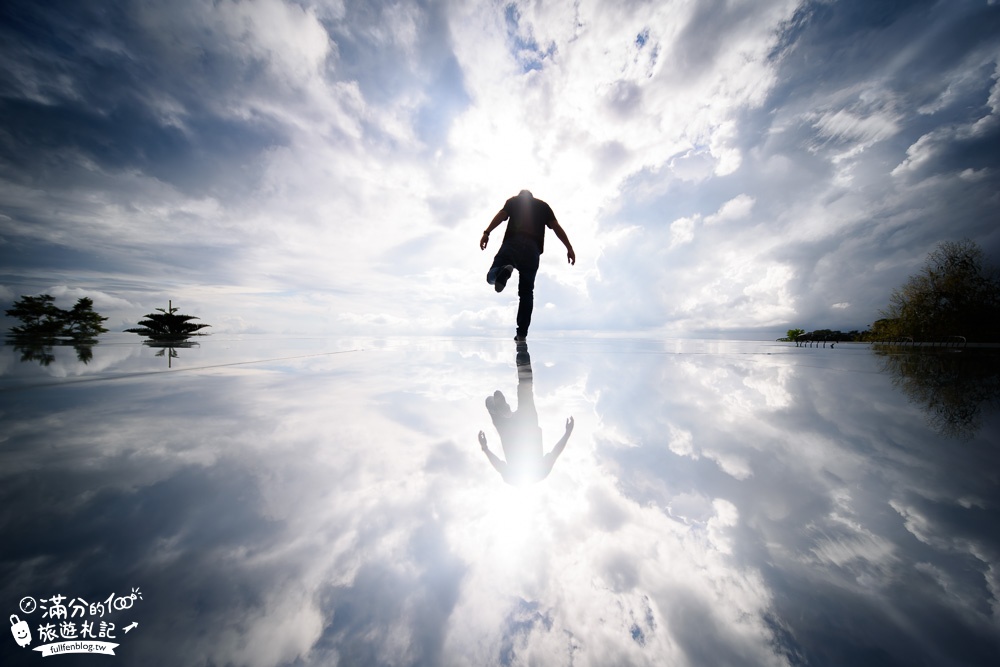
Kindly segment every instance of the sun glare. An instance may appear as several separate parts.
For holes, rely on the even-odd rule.
[[[533,571],[537,563],[545,560],[545,555],[560,531],[558,525],[574,510],[560,505],[570,501],[561,499],[542,483],[522,488],[497,483],[477,498],[482,511],[468,526],[463,541],[467,549],[486,556],[489,563],[488,567],[499,575],[511,575]]]

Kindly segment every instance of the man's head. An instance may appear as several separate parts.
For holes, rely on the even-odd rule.
[[[532,198],[532,194],[530,191],[526,189],[522,189],[519,193],[518,197],[531,198]]]

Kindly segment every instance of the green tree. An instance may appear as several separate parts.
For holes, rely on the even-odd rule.
[[[806,333],[804,329],[796,328],[788,329],[786,335],[786,340],[790,341],[794,341],[799,336]]]
[[[159,312],[146,315],[146,319],[139,321],[139,327],[126,329],[125,331],[144,335],[154,340],[182,340],[195,335],[206,335],[197,332],[211,325],[205,324],[195,324],[190,321],[198,318],[194,316],[176,314],[178,309],[171,306],[173,302],[168,302],[168,309],[155,309]]]
[[[36,296],[23,296],[13,304],[13,307],[5,311],[6,315],[19,319],[23,325],[12,327],[9,333],[17,337],[54,337],[59,335],[63,332],[65,312],[54,305],[54,297],[47,294]]]
[[[95,338],[99,334],[108,331],[100,324],[108,319],[94,311],[92,298],[81,297],[69,312],[55,306],[53,296],[46,294],[37,296],[23,296],[4,312],[8,315],[21,320],[22,324],[11,328],[10,334],[16,338],[52,339],[58,337],[70,337],[78,340]]]
[[[1000,319],[1000,278],[996,269],[986,265],[983,251],[975,242],[966,240],[958,242],[943,242],[928,257],[922,269],[891,294],[889,307],[879,313],[883,317],[872,326],[872,334],[883,337],[910,337],[916,340],[935,340],[960,335],[971,341],[992,341],[1000,339],[1000,333],[996,324]]]
[[[84,297],[79,299],[72,309],[66,314],[64,330],[77,339],[93,339],[99,334],[109,331],[101,324],[109,318],[101,316],[93,310],[93,302],[91,298]]]

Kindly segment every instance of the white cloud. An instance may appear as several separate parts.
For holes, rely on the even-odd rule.
[[[906,158],[892,170],[891,174],[896,177],[909,172],[913,172],[930,163],[936,152],[935,145],[940,143],[942,139],[953,134],[949,131],[936,131],[922,136],[906,149]]]
[[[709,225],[742,219],[747,217],[752,210],[755,202],[754,198],[745,194],[741,194],[736,197],[724,203],[717,212],[705,218],[705,224]]]
[[[857,142],[863,145],[870,145],[889,138],[899,132],[898,119],[890,115],[877,113],[870,115],[860,116],[846,109],[840,109],[834,112],[828,112],[824,114],[815,122],[815,126],[820,132],[820,136]]]
[[[693,459],[698,457],[693,446],[691,433],[669,424],[670,433],[669,446],[671,451],[680,456],[691,456]]]
[[[68,308],[81,298],[92,298],[95,310],[134,308],[135,304],[115,296],[100,292],[77,287],[70,287],[63,285],[56,285],[45,291],[56,298],[57,303],[63,307]]]
[[[695,224],[699,221],[700,216],[680,218],[671,223],[670,228],[670,247],[671,249],[683,244],[693,241]]]

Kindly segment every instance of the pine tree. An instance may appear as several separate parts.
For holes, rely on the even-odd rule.
[[[47,294],[36,296],[23,296],[13,304],[13,307],[5,311],[6,315],[20,319],[23,325],[11,327],[10,334],[16,337],[27,337],[50,338],[60,335],[63,330],[65,312],[54,305],[54,297]]]
[[[93,310],[93,302],[91,298],[84,297],[79,299],[67,316],[64,331],[77,339],[93,339],[99,334],[109,331],[101,324],[109,318],[101,316]]]
[[[177,314],[177,308],[172,307],[172,301],[169,301],[167,309],[155,309],[159,312],[146,315],[146,319],[139,321],[140,327],[125,329],[125,331],[146,336],[154,340],[182,340],[192,336],[207,334],[197,332],[211,325],[205,324],[194,324],[191,320],[200,319],[194,316]]]

